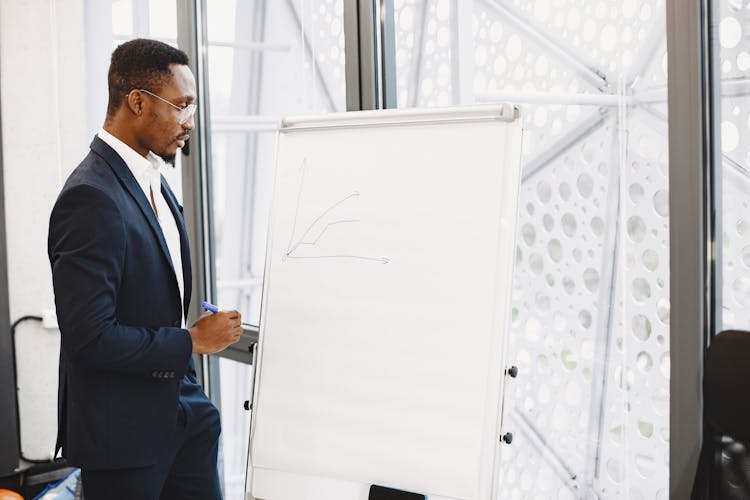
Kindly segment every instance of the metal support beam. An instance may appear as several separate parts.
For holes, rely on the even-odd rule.
[[[592,114],[571,128],[571,131],[559,138],[544,150],[524,163],[522,175],[522,183],[526,182],[545,167],[575,145],[588,137],[603,125],[609,113],[607,109],[602,109],[597,112]]]
[[[4,192],[4,176],[1,110],[0,101],[0,326],[0,378],[3,382],[0,386],[0,426],[3,438],[0,442],[0,476],[11,474],[19,468],[19,429],[18,425],[14,349],[10,326],[7,254],[5,219]]]
[[[554,40],[546,33],[538,29],[516,13],[508,6],[508,2],[503,2],[499,0],[483,0],[484,4],[522,32],[532,41],[537,44],[546,52],[565,66],[576,72],[593,87],[605,93],[609,86],[606,76],[602,72],[583,63],[580,57],[570,50],[559,40]]]
[[[336,104],[331,92],[329,86],[324,77],[320,68],[308,36],[304,28],[304,24],[300,15],[295,5],[294,0],[288,0],[287,5],[297,26],[300,31],[302,44],[305,55],[308,58],[313,69],[313,79],[321,85],[330,112],[341,111],[336,108]]]
[[[526,438],[526,442],[530,445],[564,485],[569,489],[575,498],[579,498],[583,488],[580,482],[579,476],[565,460],[555,451],[553,446],[549,442],[528,418],[518,409],[514,409],[509,415],[509,420],[513,423],[512,427],[520,434]]]
[[[717,82],[712,67],[708,32],[709,0],[667,0],[668,88],[669,130],[670,298],[671,305],[670,336],[670,498],[681,499],[690,497],[703,435],[702,396],[703,360],[706,342],[713,329],[713,254],[716,244],[711,211],[714,196],[710,165],[720,165],[713,127],[717,122],[711,93]]]
[[[397,93],[395,63],[395,36],[393,0],[344,0],[344,24],[346,43],[345,51],[346,63],[346,91],[347,111],[380,109],[396,107]]]
[[[190,65],[196,80],[198,110],[195,116],[196,127],[189,142],[189,147],[184,148],[180,156],[182,168],[184,214],[191,246],[191,261],[193,273],[192,294],[193,298],[188,322],[195,321],[200,315],[200,296],[212,301],[215,296],[214,282],[213,235],[211,230],[212,212],[209,166],[210,154],[210,137],[208,75],[206,64],[206,52],[204,43],[206,39],[205,6],[203,0],[177,0],[178,36],[178,46],[187,53],[190,59]],[[210,397],[212,386],[207,355],[203,356],[197,364],[204,388]]]
[[[415,17],[413,32],[414,40],[414,46],[411,57],[410,64],[410,72],[408,82],[408,107],[416,107],[418,102],[419,85],[421,76],[422,59],[424,51],[424,33],[426,28],[427,10],[429,2],[424,1],[416,6],[418,13]]]

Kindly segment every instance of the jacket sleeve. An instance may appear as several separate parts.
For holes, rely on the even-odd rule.
[[[51,264],[56,307],[61,336],[61,346],[72,363],[80,367],[152,377],[182,378],[187,370],[192,350],[192,343],[188,331],[180,328],[166,327],[155,329],[118,324],[116,314],[119,290],[124,269],[127,244],[122,216],[114,201],[102,191],[90,185],[80,185],[64,190],[53,209],[50,220],[48,251]]]

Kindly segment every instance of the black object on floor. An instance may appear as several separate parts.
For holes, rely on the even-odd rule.
[[[368,500],[425,500],[425,495],[408,492],[375,485],[371,485]]]

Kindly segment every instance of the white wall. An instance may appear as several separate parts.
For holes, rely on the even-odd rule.
[[[4,196],[8,265],[9,305],[11,322],[25,315],[39,315],[54,304],[46,247],[49,213],[63,181],[88,150],[86,79],[83,0],[0,0],[0,100],[2,132]],[[17,360],[22,452],[27,458],[44,458],[54,445],[57,378],[56,374],[58,333],[30,323],[17,330],[17,352],[24,351]]]

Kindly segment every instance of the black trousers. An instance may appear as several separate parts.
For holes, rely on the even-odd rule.
[[[187,414],[180,407],[176,428],[169,445],[154,465],[146,467],[110,470],[92,470],[82,469],[81,476],[85,500],[221,500],[221,492],[217,468],[218,443],[221,428],[218,410],[212,405],[199,412]]]

